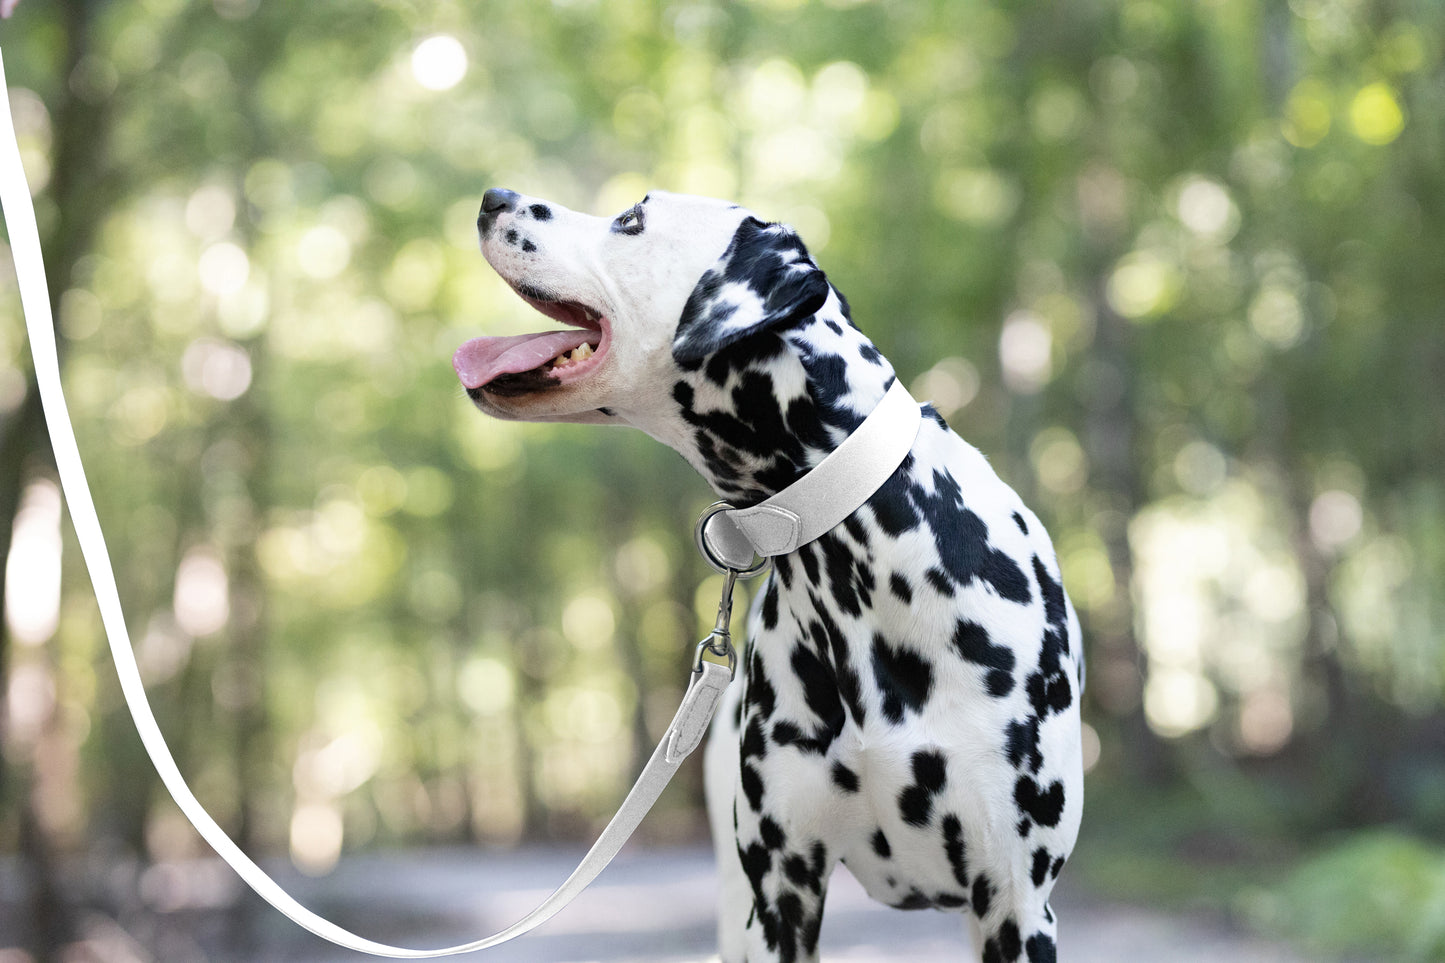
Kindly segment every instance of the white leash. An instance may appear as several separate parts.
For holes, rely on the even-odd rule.
[[[715,630],[699,644],[690,684],[673,721],[620,808],[571,876],[527,916],[497,934],[462,945],[430,950],[401,948],[368,940],[328,921],[297,902],[232,841],[191,792],[165,742],[149,704],[126,627],[113,572],[62,391],[55,334],[33,206],[21,163],[8,101],[8,87],[0,59],[0,203],[8,229],[38,388],[64,495],[94,590],[124,697],[147,753],[171,796],[204,839],[258,895],[303,928],[338,945],[376,956],[404,959],[427,959],[463,954],[498,945],[530,931],[563,909],[608,865],[650,809],[684,759],[698,746],[732,677],[735,659],[728,632],[734,581],[763,571],[768,556],[789,552],[837,525],[872,495],[905,457],[920,424],[918,407],[897,382],[866,422],[807,476],[762,504],[740,511],[718,502],[699,520],[696,539],[709,563],[726,576]],[[727,659],[727,666],[702,659],[705,651]],[[751,546],[764,560],[753,565]]]

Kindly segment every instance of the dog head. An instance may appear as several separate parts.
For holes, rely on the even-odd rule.
[[[790,227],[765,222],[734,204],[656,191],[614,218],[587,216],[549,202],[494,188],[484,195],[478,225],[483,255],[498,273],[530,305],[567,328],[529,335],[473,339],[457,349],[453,365],[469,396],[484,413],[511,420],[632,424],[682,452],[721,490],[719,475],[751,476],[746,466],[723,469],[723,461],[768,461],[779,446],[794,448],[779,476],[809,460],[794,436],[812,434],[810,445],[826,452],[836,440],[800,411],[829,393],[834,425],[845,433],[857,420],[842,400],[851,391],[835,363],[809,364],[858,354],[879,373],[852,401],[864,415],[881,394],[891,369],[848,320],[846,306]],[[735,420],[741,409],[754,412],[748,425],[787,425],[764,440],[748,427],[714,437],[719,418]],[[759,486],[751,479],[735,488],[752,493]],[[776,412],[776,417],[756,413],[760,407]]]
[[[475,403],[490,415],[513,420],[605,421],[598,409],[621,412],[653,400],[635,395],[669,379],[647,377],[662,368],[694,363],[752,333],[816,311],[827,297],[828,284],[795,234],[783,225],[766,224],[734,204],[655,191],[615,218],[592,217],[505,190],[487,191],[478,222],[482,252],[497,272],[535,309],[572,329],[528,335],[474,339],[457,350],[453,365]]]

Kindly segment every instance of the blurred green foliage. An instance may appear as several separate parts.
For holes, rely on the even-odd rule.
[[[462,339],[538,325],[477,254],[473,223],[483,189],[503,185],[599,214],[625,209],[650,186],[730,197],[797,228],[916,395],[933,401],[1048,521],[1089,638],[1089,751],[1095,797],[1156,800],[1157,833],[1130,833],[1113,806],[1090,806],[1084,830],[1105,871],[1143,849],[1190,859],[1193,820],[1292,852],[1320,832],[1395,820],[1437,840],[1445,831],[1442,717],[1445,556],[1445,235],[1445,87],[1440,45],[1445,7],[1421,0],[1127,0],[1096,4],[857,0],[553,0],[260,3],[256,0],[25,1],[1,29],[17,125],[43,229],[74,417],[153,699],[197,792],[246,844],[324,873],[344,849],[412,842],[586,835],[611,809],[668,713],[717,587],[690,549],[688,525],[710,494],[679,458],[639,434],[492,422],[471,411],[446,362]],[[156,789],[117,697],[92,599],[57,511],[34,412],[17,298],[0,298],[0,508],[15,516],[6,599],[0,845],[33,859],[100,846],[150,861],[186,856],[198,843]],[[1321,878],[1355,881],[1438,874],[1439,856],[1362,842]],[[1351,885],[1308,889],[1309,866],[1279,892],[1280,919],[1312,932],[1305,896],[1342,927]],[[654,839],[697,838],[701,824],[694,776],[647,824]],[[1423,954],[1439,934],[1380,926]],[[1252,870],[1251,847],[1223,847],[1235,869]],[[26,849],[31,810],[49,844]],[[63,541],[64,592],[47,564]]]
[[[1368,954],[1405,961],[1427,961],[1445,958],[1445,850],[1392,830],[1374,830],[1354,836],[1300,865],[1275,892],[1249,892],[1250,910],[1264,926],[1287,932],[1318,951],[1334,954]]]

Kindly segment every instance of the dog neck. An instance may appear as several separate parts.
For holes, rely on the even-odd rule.
[[[786,487],[832,452],[873,410],[894,378],[893,368],[871,342],[851,322],[846,302],[835,289],[817,313],[789,329],[763,331],[710,355],[682,375],[672,390],[683,424],[668,440],[707,480],[719,496],[740,507],[755,504]]]

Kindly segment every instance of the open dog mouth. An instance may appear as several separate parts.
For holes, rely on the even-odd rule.
[[[537,289],[513,285],[519,295],[541,313],[568,326],[571,330],[553,331],[511,336],[475,338],[461,345],[454,354],[453,366],[464,387],[473,395],[479,391],[505,396],[519,395],[553,388],[580,380],[599,364],[609,344],[607,320],[594,308],[578,302],[554,298]]]

